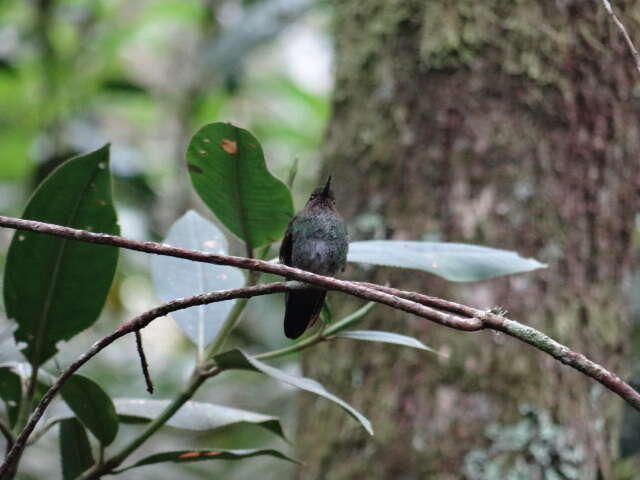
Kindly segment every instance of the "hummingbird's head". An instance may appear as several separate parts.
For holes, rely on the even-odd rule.
[[[329,176],[326,183],[323,187],[319,187],[314,190],[311,195],[307,203],[307,205],[313,204],[317,205],[322,204],[327,204],[333,206],[335,202],[335,198],[331,189],[331,176]]]

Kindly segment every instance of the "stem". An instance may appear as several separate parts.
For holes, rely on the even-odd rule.
[[[153,394],[154,388],[152,380],[149,372],[148,363],[144,351],[141,334],[140,330],[135,331],[136,346],[140,361],[141,365],[141,368],[147,389],[148,394]]]
[[[236,326],[242,313],[248,304],[249,298],[244,298],[237,301],[226,319],[212,344],[207,349],[203,358],[205,362],[213,358],[221,349],[224,345],[228,337]],[[247,286],[250,287],[256,285],[261,274],[262,273],[250,270],[248,274],[248,281]],[[247,254],[248,258],[253,258],[254,253],[253,248],[247,245]]]
[[[227,317],[214,341],[210,344],[205,353],[204,357],[205,361],[216,355],[224,345],[229,335],[236,325],[238,320],[248,303],[249,298],[244,298],[236,301],[235,305]]]
[[[211,292],[191,297],[174,300],[141,314],[124,324],[115,331],[93,344],[91,348],[72,363],[67,368],[56,380],[43,396],[30,417],[21,433],[16,437],[15,442],[0,468],[0,479],[8,479],[12,478],[28,439],[47,407],[69,377],[95,355],[121,337],[145,327],[155,319],[166,315],[171,312],[193,306],[250,296],[261,295],[285,291],[289,284],[285,282],[276,282],[274,283],[223,291]]]
[[[287,347],[271,351],[256,355],[254,358],[261,360],[266,360],[285,356],[299,352],[305,349],[324,341],[328,340],[328,338],[324,336],[322,328],[318,332],[301,341]]]
[[[188,383],[180,394],[176,397],[171,402],[158,417],[148,424],[144,431],[125,446],[115,455],[101,464],[95,465],[77,479],[82,480],[96,479],[110,472],[119,466],[123,461],[166,423],[185,403],[191,399],[197,390],[207,378],[199,373],[197,367]]]
[[[61,115],[60,74],[60,59],[52,38],[51,30],[55,19],[54,17],[57,0],[37,0],[34,4],[34,26],[33,39],[37,52],[42,81],[39,86],[39,101],[44,118],[43,126],[45,131],[49,134],[53,145],[53,152],[58,155],[63,149],[63,128]]]
[[[26,424],[31,410],[33,400],[35,393],[37,382],[38,368],[31,364],[31,374],[24,389],[24,382],[21,394],[21,399],[16,420],[14,427],[14,432],[17,434],[22,431]]]

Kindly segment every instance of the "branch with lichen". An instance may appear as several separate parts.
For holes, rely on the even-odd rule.
[[[118,236],[91,232],[29,220],[0,216],[0,226],[15,229],[53,235],[74,240],[107,245],[154,254],[171,256],[200,262],[231,266],[252,271],[275,274],[297,281],[278,282],[204,294],[171,301],[144,313],[125,323],[115,331],[98,341],[62,373],[41,399],[21,433],[17,436],[13,445],[0,469],[0,477],[11,469],[15,459],[19,458],[30,435],[49,404],[66,380],[91,358],[122,336],[139,331],[155,319],[174,311],[199,305],[238,298],[249,298],[255,296],[288,291],[303,287],[302,282],[337,291],[395,308],[453,329],[470,332],[486,329],[498,331],[522,341],[592,378],[622,398],[634,408],[640,412],[640,393],[613,373],[579,353],[575,352],[536,329],[507,318],[498,312],[482,310],[435,297],[370,283],[346,281],[320,275],[287,266],[256,259],[195,251],[153,242],[142,242]],[[203,381],[221,370],[214,366],[212,370],[201,372],[198,381]],[[301,347],[310,346],[323,339],[318,338]]]

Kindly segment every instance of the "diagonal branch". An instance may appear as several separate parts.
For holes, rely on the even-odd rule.
[[[575,352],[543,333],[531,327],[486,310],[482,310],[442,299],[413,292],[409,292],[389,287],[359,281],[360,284],[409,300],[460,315],[480,320],[484,328],[504,333],[532,346],[550,355],[562,363],[571,367],[598,381],[607,388],[620,396],[634,408],[640,411],[640,394],[616,375],[579,353]]]
[[[607,12],[615,24],[621,32],[628,46],[635,61],[635,66],[640,74],[640,54],[634,44],[624,25],[614,12],[611,4],[609,0],[601,0],[604,7]]]
[[[319,275],[299,269],[252,258],[239,257],[213,253],[208,253],[175,247],[161,243],[136,241],[119,236],[85,231],[63,226],[9,217],[0,216],[0,226],[54,235],[85,242],[115,246],[132,250],[187,259],[200,262],[232,266],[239,268],[273,274],[319,286],[329,290],[339,291],[368,300],[374,301],[428,319],[445,326],[459,330],[474,331],[482,329],[482,322],[473,318],[465,318],[442,312],[430,307],[352,282]]]
[[[139,315],[121,326],[113,332],[93,344],[91,348],[72,363],[67,368],[56,380],[45,393],[36,407],[20,435],[15,440],[13,446],[7,455],[4,462],[0,467],[0,478],[10,470],[15,460],[19,458],[30,435],[46,409],[65,382],[81,367],[95,355],[121,337],[133,332],[137,332],[157,318],[164,316],[172,312],[194,306],[201,305],[238,298],[244,298],[281,292],[291,289],[290,282],[275,282],[267,284],[230,290],[212,292],[190,297],[174,300]]]
[[[86,242],[110,245],[154,254],[165,255],[196,261],[230,266],[279,275],[390,306],[457,330],[470,331],[489,329],[502,332],[530,345],[594,379],[619,396],[640,412],[640,394],[616,375],[579,353],[575,352],[535,329],[497,314],[438,298],[369,283],[344,281],[311,273],[306,271],[255,259],[222,255],[183,249],[153,242],[140,242],[113,235],[101,234],[33,221],[0,216],[0,226],[54,235]],[[70,365],[43,397],[0,468],[0,477],[7,472],[13,462],[23,450],[27,439],[50,402],[67,378],[101,350],[122,336],[145,327],[154,319],[183,308],[236,298],[248,298],[254,296],[287,291],[304,286],[296,282],[277,282],[269,284],[246,287],[240,289],[216,292],[175,300],[144,313],[126,323],[110,335],[98,341],[83,355]]]

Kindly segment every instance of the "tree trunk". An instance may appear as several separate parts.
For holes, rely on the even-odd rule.
[[[349,269],[346,276],[366,278],[487,308],[499,305],[509,310],[509,316],[537,328],[622,375],[630,330],[623,290],[632,269],[632,233],[640,195],[640,146],[638,76],[623,38],[598,2],[504,1],[343,0],[335,4],[336,86],[325,154],[328,169],[334,176],[338,207],[350,223],[351,239],[377,238],[461,241],[515,250],[550,264],[547,270],[468,285],[454,285],[425,274],[406,271]],[[376,434],[371,438],[334,405],[306,396],[301,399],[300,454],[308,465],[299,472],[303,479],[483,479],[612,478],[623,402],[590,379],[511,338],[484,332],[463,334],[378,306],[362,326],[411,334],[450,355],[444,358],[394,346],[342,340],[315,349],[305,356],[304,371],[372,418]],[[628,2],[617,2],[630,31],[640,32],[640,7]],[[356,306],[340,297],[342,313]]]

